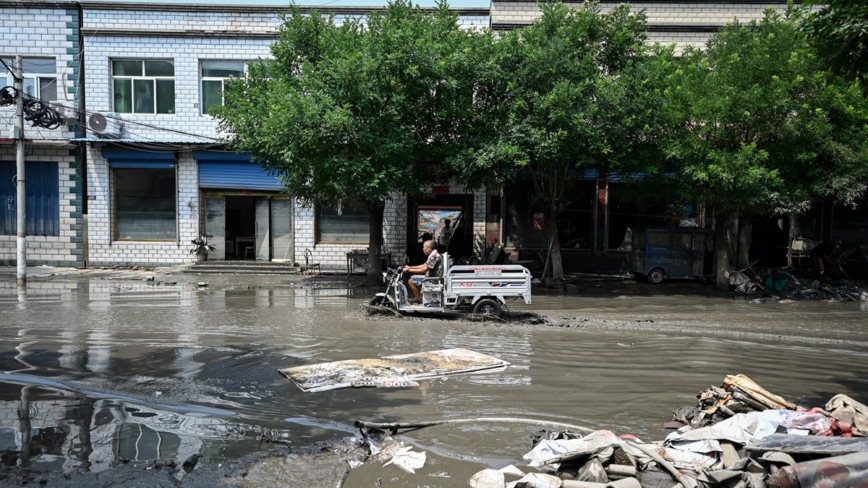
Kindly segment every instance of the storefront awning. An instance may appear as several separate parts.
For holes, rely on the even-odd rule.
[[[102,149],[101,153],[104,158],[107,159],[111,168],[155,169],[171,169],[175,168],[176,156],[174,152],[158,152],[124,149],[109,148],[107,147]]]

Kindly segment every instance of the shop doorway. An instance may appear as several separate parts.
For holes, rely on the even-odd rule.
[[[277,197],[270,195],[233,195],[205,194],[205,231],[217,249],[209,254],[209,259],[222,260],[241,260],[292,261],[293,257],[291,229],[291,201],[284,197]]]
[[[256,227],[256,197],[244,196],[226,196],[225,201],[226,210],[225,219],[226,260],[255,259]]]

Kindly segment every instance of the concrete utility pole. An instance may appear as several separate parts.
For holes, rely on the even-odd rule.
[[[15,86],[18,95],[16,105],[16,142],[16,171],[17,193],[17,286],[26,286],[26,205],[25,182],[25,158],[24,135],[24,99],[23,76],[23,60],[21,55],[16,55],[15,62]]]

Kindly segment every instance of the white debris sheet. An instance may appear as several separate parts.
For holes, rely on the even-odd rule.
[[[412,446],[406,446],[408,447],[403,447],[396,452],[392,459],[382,465],[386,466],[393,463],[408,473],[414,474],[416,469],[419,469],[423,467],[426,461],[426,453],[412,451]]]
[[[467,373],[502,371],[511,363],[487,355],[461,348],[443,350],[423,352],[372,359],[350,360],[325,363],[281,369],[279,371],[304,391],[314,392],[353,387],[401,387],[418,386],[417,380]]]

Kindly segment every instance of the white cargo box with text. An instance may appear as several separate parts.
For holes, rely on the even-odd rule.
[[[472,303],[484,297],[496,297],[502,302],[509,298],[523,298],[526,304],[531,304],[531,273],[521,265],[454,265],[444,270],[445,286],[444,298],[446,307],[456,305],[459,299],[463,297],[472,297]]]

